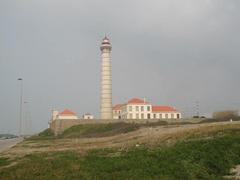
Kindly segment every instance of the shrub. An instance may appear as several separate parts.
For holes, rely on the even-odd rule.
[[[54,136],[54,135],[53,131],[49,128],[39,133],[38,136],[43,137],[45,137]]]

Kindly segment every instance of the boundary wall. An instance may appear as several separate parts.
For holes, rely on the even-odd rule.
[[[58,135],[60,134],[65,130],[71,127],[76,125],[93,124],[100,124],[117,123],[121,122],[128,123],[132,123],[141,124],[159,122],[164,121],[168,123],[177,123],[175,122],[182,123],[199,123],[202,119],[161,119],[113,119],[109,120],[97,119],[57,119],[51,122],[50,123],[50,129],[55,133],[53,134]]]

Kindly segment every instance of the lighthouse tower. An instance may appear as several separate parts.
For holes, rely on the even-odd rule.
[[[101,80],[101,119],[111,119],[113,118],[112,109],[112,87],[111,72],[110,53],[112,48],[110,43],[109,39],[105,36],[102,41],[100,49],[101,51],[102,64],[102,68],[101,75],[102,75]]]

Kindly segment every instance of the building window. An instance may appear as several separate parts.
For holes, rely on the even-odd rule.
[[[139,106],[136,106],[136,111],[139,111]]]
[[[144,106],[141,106],[141,111],[144,111]]]
[[[168,114],[165,114],[165,118],[168,119]]]
[[[174,114],[171,114],[171,118],[174,119]]]
[[[159,114],[159,119],[162,119],[162,114]]]
[[[153,114],[154,118],[155,120],[156,118],[156,114]]]
[[[141,119],[144,119],[144,114],[141,114]]]
[[[147,119],[150,119],[151,118],[151,114],[149,112],[147,115]]]
[[[139,119],[139,114],[137,112],[136,117],[136,119]]]
[[[180,114],[177,114],[177,119],[180,119]]]
[[[129,115],[129,119],[132,119],[133,118],[131,112]]]
[[[147,111],[150,111],[150,106],[147,106]]]
[[[132,111],[132,106],[129,106],[129,111]]]

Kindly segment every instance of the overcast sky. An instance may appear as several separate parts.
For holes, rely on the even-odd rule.
[[[23,112],[24,124],[32,124],[32,131],[36,132],[46,128],[53,108],[61,111],[68,107],[80,116],[88,111],[98,117],[100,109],[100,73],[101,59],[99,46],[105,34],[109,36],[113,47],[112,52],[113,103],[122,103],[133,97],[145,97],[154,104],[175,106],[186,116],[193,115],[196,111],[196,101],[199,101],[201,115],[211,115],[212,111],[227,109],[240,109],[240,19],[240,0],[120,0],[85,0],[0,0],[0,116],[0,132],[17,132],[19,117],[19,106],[20,84],[16,78],[23,77],[24,97],[25,102]]]

